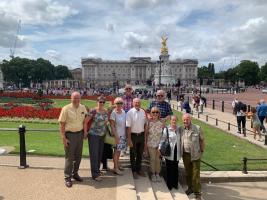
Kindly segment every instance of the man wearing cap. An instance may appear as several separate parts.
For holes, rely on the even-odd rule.
[[[82,180],[78,173],[79,168],[82,156],[83,140],[84,135],[83,134],[83,124],[87,111],[85,106],[80,104],[81,95],[77,92],[73,92],[71,95],[71,103],[63,107],[58,120],[60,124],[60,131],[62,139],[64,145],[65,155],[65,169],[64,167],[65,183],[66,187],[72,187],[72,183],[71,178],[75,179],[77,181],[81,182]]]
[[[133,99],[135,98],[133,94],[131,93],[133,92],[132,87],[130,84],[127,84],[124,89],[125,91],[125,95],[122,97],[123,101],[123,110],[127,113],[133,106]]]

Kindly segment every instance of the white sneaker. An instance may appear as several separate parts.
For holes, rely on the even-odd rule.
[[[153,174],[151,177],[151,181],[153,182],[157,182],[157,178],[156,175]]]
[[[160,174],[156,174],[156,178],[157,182],[161,182],[162,180],[162,178],[158,175]]]

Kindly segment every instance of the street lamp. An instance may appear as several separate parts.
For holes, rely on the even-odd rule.
[[[158,63],[160,64],[159,69],[159,87],[161,90],[161,64],[163,61],[162,62],[161,57],[160,55]]]
[[[202,78],[200,78],[200,95],[199,95],[201,99],[201,92],[202,94],[201,90]]]

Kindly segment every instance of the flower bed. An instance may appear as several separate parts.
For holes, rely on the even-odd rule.
[[[70,96],[54,95],[43,95],[41,96],[36,93],[24,92],[2,92],[4,93],[0,93],[0,97],[10,97],[21,98],[25,98],[38,99],[70,99]],[[93,100],[97,100],[98,96],[94,95],[96,96],[82,96],[82,99]],[[107,101],[113,101],[114,99],[114,97],[112,96],[105,96]]]
[[[29,106],[20,106],[16,107],[13,107],[9,109],[8,110],[0,107],[0,117],[7,117],[14,118],[12,117],[27,118],[31,118],[48,119],[56,119],[59,117],[61,110],[61,108],[52,108],[47,110],[41,109],[37,109],[33,107]]]

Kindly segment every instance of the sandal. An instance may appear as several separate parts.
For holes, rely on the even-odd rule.
[[[117,175],[123,175],[123,173],[119,170],[114,170],[113,173]]]

